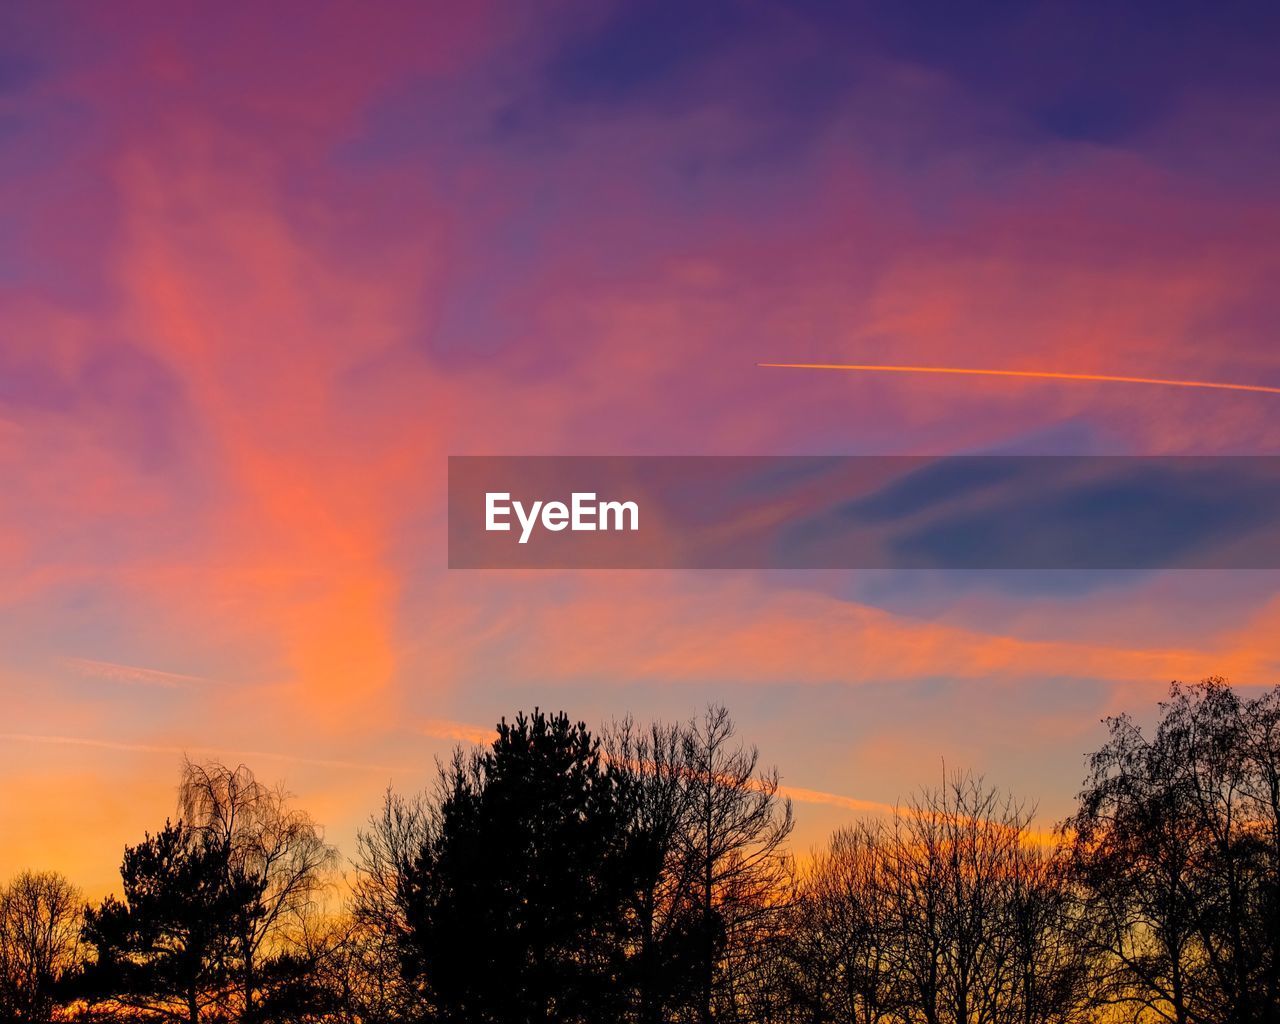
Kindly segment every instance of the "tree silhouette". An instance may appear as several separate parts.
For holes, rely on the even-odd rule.
[[[799,1021],[852,1021],[862,1024],[1072,1024],[1092,1020],[1097,1005],[1089,990],[1092,968],[1074,930],[1067,882],[1058,848],[1045,846],[1028,829],[1030,817],[1023,807],[973,776],[958,773],[938,788],[923,790],[888,822],[873,819],[835,833],[827,850],[815,857],[803,876],[784,947],[792,968],[783,976]]]
[[[492,749],[468,758],[459,755],[444,773],[439,825],[420,852],[408,879],[406,963],[440,1020],[470,1024],[557,1021],[591,1022],[620,1019],[625,994],[618,983],[625,974],[626,887],[624,815],[618,781],[585,725],[537,711],[500,724]]]
[[[785,974],[790,1000],[815,1021],[842,1021],[876,1024],[893,1019],[900,993],[895,970],[898,933],[889,883],[889,837],[881,821],[870,820],[836,831],[826,849],[815,855],[801,879],[789,920],[786,953],[791,969]]]
[[[334,853],[311,818],[242,767],[185,764],[180,803],[184,817],[124,851],[121,893],[84,912],[77,972],[78,895],[61,876],[27,872],[0,889],[0,1024],[41,1024],[52,1019],[323,1024],[951,1024],[1264,1024],[1280,1017],[1280,688],[1246,699],[1213,678],[1193,687],[1175,684],[1150,732],[1125,715],[1111,720],[1073,814],[1052,838],[1033,830],[1029,806],[962,772],[886,814],[835,832],[828,847],[797,868],[787,845],[793,822],[775,771],[760,771],[756,750],[737,741],[727,711],[715,707],[688,725],[611,725],[600,740],[565,715],[519,714],[487,749],[455,752],[432,793],[406,798],[388,790],[382,812],[361,832],[347,913],[320,907]]]
[[[413,980],[414,971],[401,971],[401,959],[409,932],[409,911],[418,858],[438,834],[438,805],[425,794],[403,796],[387,788],[381,810],[357,833],[357,851],[350,906],[350,926],[344,943],[345,979],[347,1007],[362,1020],[383,1023],[413,1019],[420,1008]],[[410,952],[410,964],[418,954]]]
[[[84,982],[89,997],[106,1000],[165,1019],[198,1024],[206,1009],[224,1000],[235,965],[235,938],[250,926],[246,921],[260,913],[261,884],[230,869],[228,845],[202,839],[182,824],[166,823],[163,830],[126,850],[121,868],[124,901],[109,897],[98,907],[85,911],[84,938],[97,954]]]
[[[1080,889],[1087,937],[1105,957],[1107,993],[1115,1003],[1146,1008],[1177,1024],[1280,1020],[1280,900],[1280,690],[1243,702],[1221,679],[1211,679],[1191,687],[1175,685],[1150,738],[1128,715],[1108,720],[1109,740],[1094,756],[1076,814],[1065,825],[1074,837],[1072,869]]]
[[[226,850],[224,867],[229,888],[242,879],[254,885],[258,894],[254,912],[238,915],[233,954],[240,1017],[248,1022],[258,1019],[257,1000],[274,984],[296,994],[306,991],[303,978],[289,978],[289,967],[306,961],[297,957],[299,942],[329,872],[337,860],[337,851],[325,842],[318,826],[306,813],[291,806],[284,787],[263,785],[244,764],[231,768],[216,761],[201,764],[184,759],[178,806],[189,834],[206,847]],[[279,993],[270,1000],[277,1013],[288,1001]]]
[[[0,889],[0,1021],[12,1021],[18,1024],[39,1024],[50,1019],[58,985],[75,964],[81,920],[82,898],[78,890],[64,877],[54,872],[24,871]]]
[[[785,844],[794,826],[790,800],[780,798],[777,770],[760,771],[758,749],[734,742],[735,726],[726,709],[715,705],[687,727],[683,739],[684,772],[690,788],[691,819],[686,838],[686,853],[694,867],[693,897],[701,925],[699,1021],[709,1024],[719,1015],[733,1016],[738,981],[747,976],[747,958],[764,939],[768,928],[775,923],[778,897],[786,894],[791,860]]]
[[[655,724],[642,731],[627,719],[607,732],[604,746],[621,784],[632,882],[629,887],[634,949],[629,980],[635,992],[636,1019],[643,1024],[657,1024],[696,1001],[703,975],[705,918],[697,899],[698,859],[691,854],[695,787],[687,758],[686,731],[678,726]]]

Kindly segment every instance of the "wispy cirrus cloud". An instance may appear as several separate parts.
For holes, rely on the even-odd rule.
[[[232,749],[206,745],[170,745],[124,741],[91,737],[7,732],[0,734],[0,741],[57,746],[73,746],[123,752],[176,756],[194,755],[250,761],[264,760],[325,768],[386,773],[403,772],[408,769],[391,765],[341,759],[326,758],[274,751]]]
[[[58,663],[84,676],[99,678],[127,685],[156,686],[170,688],[187,687],[212,682],[206,677],[138,666],[78,657],[61,657]]]
[[[495,730],[471,724],[441,719],[428,719],[423,722],[420,728],[421,734],[431,738],[453,740],[478,745],[486,745],[493,741],[497,734]]]

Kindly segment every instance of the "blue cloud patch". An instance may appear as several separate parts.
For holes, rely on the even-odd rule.
[[[782,541],[805,565],[825,549],[835,554],[857,539],[858,550],[866,550],[868,533],[877,534],[886,567],[965,569],[1144,569],[1190,567],[1262,567],[1280,564],[1276,524],[1280,501],[1280,464],[1275,459],[1235,457],[1171,457],[1167,458],[978,456],[940,459],[925,465],[863,497],[841,503],[788,529]]]

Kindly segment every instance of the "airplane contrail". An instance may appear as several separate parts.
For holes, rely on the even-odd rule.
[[[1260,385],[1186,380],[1042,371],[860,364],[758,362],[757,367],[769,368],[958,375],[985,376],[1136,384],[1280,394],[1280,387]]]

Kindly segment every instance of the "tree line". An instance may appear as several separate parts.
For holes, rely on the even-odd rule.
[[[797,858],[789,842],[795,820],[775,770],[764,768],[722,707],[678,725],[615,723],[594,732],[565,715],[535,711],[501,723],[489,747],[456,751],[426,793],[386,793],[345,868],[316,821],[244,767],[184,762],[175,816],[122,852],[120,894],[88,906],[72,883],[52,872],[23,872],[0,889],[0,1021],[321,1022],[372,1024],[667,1024],[1070,1024],[1107,1021],[1250,1024],[1280,1020],[1280,687],[1248,698],[1214,678],[1191,686],[1174,684],[1151,731],[1126,715],[1108,719],[1071,815],[1048,832],[1036,829],[1033,807],[968,773],[952,773],[896,808],[838,830],[823,849]]]

